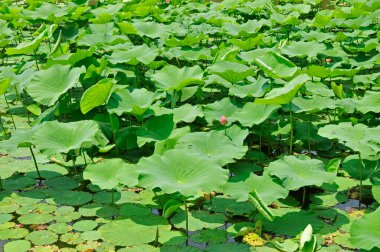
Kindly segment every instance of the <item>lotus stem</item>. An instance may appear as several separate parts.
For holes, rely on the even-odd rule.
[[[10,107],[5,94],[4,93],[4,97],[7,107],[7,108],[9,112],[9,114],[11,118],[12,123],[14,127],[15,130],[16,128],[16,127],[14,119],[12,113],[10,111]]]
[[[81,152],[83,156],[85,164],[86,165],[87,165],[87,161],[85,155],[85,151],[84,153],[83,148],[81,148]]]
[[[2,179],[0,175],[0,190],[4,190],[2,183]]]
[[[310,157],[311,155],[311,123],[309,120],[308,131],[308,151]]]
[[[361,210],[362,198],[362,184],[363,180],[362,178],[363,168],[363,164],[360,152],[358,152],[360,165],[359,170],[360,181],[359,190],[359,204],[358,209]]]
[[[289,103],[290,108],[289,106],[290,111],[289,112],[290,128],[290,137],[289,150],[289,154],[292,155],[293,151],[293,119],[292,106],[292,102]]]
[[[171,109],[174,109],[176,106],[176,100],[177,90],[173,90],[173,92],[171,102]]]
[[[306,187],[303,187],[302,203],[302,207],[305,207],[306,191]]]
[[[112,204],[114,204],[114,197],[115,191],[116,190],[112,189],[111,203]]]
[[[188,208],[186,200],[184,201],[185,209],[185,219],[186,217],[185,221],[186,237],[186,246],[188,246],[189,242],[189,227],[188,223],[189,225],[188,214]]]
[[[39,184],[41,183],[42,177],[39,170],[38,166],[33,150],[31,146],[29,146],[30,151],[33,159],[36,170],[38,175],[38,179],[40,180]]]
[[[0,115],[0,126],[2,127],[4,134],[5,137],[7,134],[7,133],[2,122],[2,119]]]
[[[40,70],[39,67],[38,63],[38,59],[37,54],[35,49],[34,53],[36,66],[38,71]]]

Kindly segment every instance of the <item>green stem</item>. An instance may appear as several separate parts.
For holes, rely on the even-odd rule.
[[[39,68],[38,61],[38,57],[35,49],[34,53],[36,66],[38,71],[41,70]]]
[[[358,209],[361,210],[362,196],[362,184],[363,180],[362,178],[363,168],[363,164],[360,152],[358,152],[360,164],[359,171],[360,180],[359,191],[359,205]]]
[[[115,191],[113,188],[112,193],[111,204],[115,203],[114,202],[114,197]]]
[[[171,109],[174,109],[176,106],[176,100],[177,90],[173,90],[172,98],[171,103]]]
[[[2,183],[2,179],[0,175],[0,190],[4,190]]]
[[[2,119],[0,115],[0,126],[2,127],[4,134],[5,138],[7,135],[7,133],[2,122]]]
[[[188,208],[186,200],[185,201],[184,203],[185,207],[185,215],[186,213],[185,218],[186,218],[185,222],[186,236],[186,246],[188,246],[189,240],[189,227],[188,223],[189,225],[188,212]]]
[[[292,155],[293,151],[293,119],[292,106],[292,102],[289,103],[290,108],[289,108],[290,110],[289,114],[290,126],[290,136],[289,151],[289,155]]]
[[[311,133],[311,123],[309,120],[308,131],[308,152],[311,157],[311,135],[310,137]]]
[[[39,170],[38,166],[33,150],[31,146],[29,146],[30,151],[33,159],[34,163],[38,176],[38,177],[40,181],[41,184],[42,177]]]
[[[14,127],[15,130],[16,128],[16,127],[14,119],[12,114],[10,110],[10,107],[5,94],[4,93],[4,98],[6,103],[9,114],[11,118],[12,123]]]
[[[83,148],[81,148],[81,152],[83,156],[85,164],[86,165],[87,165],[87,161],[85,155],[85,151],[84,153]]]
[[[305,205],[306,193],[306,187],[303,187],[302,203],[302,207],[306,206]]]

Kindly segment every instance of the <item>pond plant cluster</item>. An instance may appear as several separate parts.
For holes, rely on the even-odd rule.
[[[376,0],[342,0],[336,1],[306,0],[226,0],[221,2],[165,0],[109,0],[19,1],[2,0],[0,4],[0,95],[1,140],[0,145],[0,238],[4,252],[41,251],[206,251],[212,252],[235,251],[304,251],[380,251],[380,81],[379,30],[380,2]]]

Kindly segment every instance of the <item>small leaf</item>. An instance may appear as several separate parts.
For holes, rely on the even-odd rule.
[[[112,79],[103,79],[97,83],[86,90],[83,94],[80,103],[80,108],[82,113],[85,114],[87,113],[94,108],[107,103],[109,98],[111,94],[116,81]]]
[[[251,203],[255,205],[256,209],[267,219],[270,221],[273,221],[273,218],[274,216],[270,209],[269,209],[265,203],[261,198],[255,189],[253,192],[249,193],[249,197],[248,199]]]

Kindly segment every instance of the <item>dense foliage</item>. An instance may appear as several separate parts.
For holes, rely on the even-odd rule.
[[[30,0],[20,1],[2,0],[0,4],[0,46],[1,50],[0,87],[1,156],[0,165],[0,239],[5,242],[4,251],[215,251],[380,251],[380,81],[379,30],[380,2],[376,0],[345,0],[333,1],[309,0],[228,0],[220,2],[165,0],[81,0],[51,1]]]

